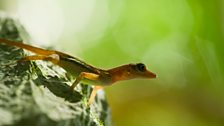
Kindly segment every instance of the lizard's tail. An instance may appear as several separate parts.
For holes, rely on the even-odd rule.
[[[56,51],[51,50],[47,50],[36,47],[31,46],[26,44],[24,44],[20,42],[15,42],[13,41],[0,38],[0,43],[3,43],[7,45],[14,46],[24,49],[28,50],[29,51],[33,52],[40,55],[47,55],[56,54]]]

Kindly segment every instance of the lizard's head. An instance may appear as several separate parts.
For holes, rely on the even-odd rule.
[[[147,70],[146,66],[142,63],[139,63],[135,64],[129,64],[129,68],[127,68],[127,74],[130,74],[126,76],[130,76],[130,78],[156,78],[156,74],[148,70]]]
[[[121,80],[127,80],[137,78],[143,78],[147,79],[156,78],[156,74],[148,70],[147,70],[146,66],[142,63],[138,63],[136,64],[129,64],[125,65],[109,70],[112,74],[113,76],[113,81],[115,82]]]

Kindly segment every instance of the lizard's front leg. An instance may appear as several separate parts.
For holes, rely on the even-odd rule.
[[[72,84],[70,88],[73,90],[80,81],[85,78],[91,80],[98,80],[99,76],[98,74],[85,72],[81,72],[77,78],[75,80],[73,84]]]

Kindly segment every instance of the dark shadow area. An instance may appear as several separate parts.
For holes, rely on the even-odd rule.
[[[37,84],[43,85],[43,86],[48,88],[53,94],[57,96],[65,99],[65,100],[70,102],[73,103],[79,102],[82,98],[82,95],[78,92],[74,90],[73,91],[71,90],[69,84],[68,86],[65,82],[63,83],[60,78],[54,77],[49,77],[47,78],[42,75],[38,75],[38,78],[35,80],[33,81]]]

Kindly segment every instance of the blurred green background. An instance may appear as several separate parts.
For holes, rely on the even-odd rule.
[[[224,44],[224,1],[221,0],[127,0],[55,0],[0,0],[0,10],[16,17],[22,23],[31,35],[34,45],[38,44],[44,46],[54,45],[58,50],[62,50],[80,58],[91,64],[105,69],[128,63],[144,62],[150,70],[158,74],[158,78],[151,80],[134,80],[119,82],[105,89],[108,100],[111,107],[113,124],[116,126],[224,126],[224,120]]]

